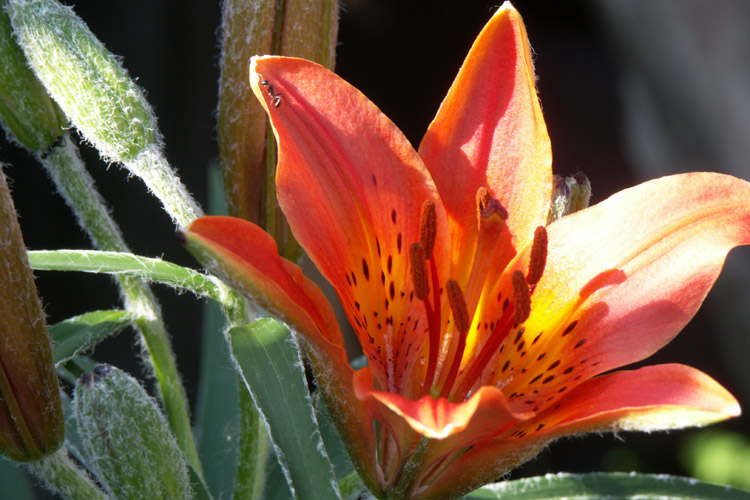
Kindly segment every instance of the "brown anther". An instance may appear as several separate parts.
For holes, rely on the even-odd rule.
[[[450,307],[453,314],[455,328],[462,334],[465,334],[469,329],[470,325],[469,321],[468,310],[464,296],[458,283],[454,280],[449,280],[446,284],[446,289]]]
[[[437,228],[436,215],[436,210],[434,202],[428,200],[422,205],[420,225],[420,243],[424,250],[425,258],[429,259],[432,255],[436,239]]]
[[[491,198],[484,207],[479,213],[480,221],[486,221],[495,218],[499,219],[501,221],[506,221],[508,218],[508,212],[497,199]]]
[[[492,198],[490,193],[488,189],[484,187],[480,187],[477,191],[476,196],[477,209],[477,213],[481,213],[481,212],[487,205]]]
[[[529,317],[531,310],[531,300],[528,283],[527,282],[521,271],[514,271],[512,278],[514,293],[513,299],[515,322],[517,324],[522,324]]]
[[[531,252],[527,277],[527,282],[531,285],[535,285],[542,277],[546,264],[548,240],[545,227],[539,225],[535,231]]]
[[[411,275],[413,283],[415,295],[421,300],[426,300],[429,291],[428,276],[426,263],[425,250],[421,243],[413,243],[410,247],[410,265]]]

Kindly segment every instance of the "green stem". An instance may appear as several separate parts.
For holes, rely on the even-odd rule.
[[[159,306],[148,285],[140,278],[117,275],[126,309],[148,318],[138,323],[142,340],[148,352],[169,423],[186,458],[196,471],[202,476],[202,469],[193,438],[185,395]],[[69,136],[65,136],[63,143],[54,147],[48,156],[40,158],[60,193],[76,215],[80,224],[88,234],[96,246],[104,250],[123,252],[129,251],[120,231],[105,205]],[[180,213],[183,218],[188,216]]]
[[[100,490],[86,472],[75,464],[68,454],[67,449],[63,447],[54,453],[36,462],[31,462],[27,464],[28,471],[43,481],[48,489],[58,493],[64,498],[73,498],[81,500],[107,500],[107,496]]]
[[[133,160],[124,160],[126,167],[134,174],[141,178],[150,190],[162,203],[166,212],[170,215],[177,226],[185,228],[189,226],[191,222],[202,215],[202,211],[170,166],[163,154],[157,145],[152,144],[142,150]]]
[[[269,439],[268,434],[249,393],[244,383],[238,375],[239,402],[240,416],[240,434],[238,460],[234,492],[234,500],[261,500],[263,496],[264,482],[266,465],[268,461]]]

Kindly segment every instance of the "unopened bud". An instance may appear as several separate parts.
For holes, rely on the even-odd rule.
[[[255,222],[275,236],[281,255],[293,261],[302,253],[277,205],[274,183],[276,159],[276,151],[273,137],[268,137],[268,121],[266,113],[255,97],[249,83],[249,61],[252,56],[271,54],[305,58],[333,70],[337,39],[339,11],[338,0],[288,0],[281,2],[274,0],[235,0],[223,2],[223,14],[218,113],[219,160],[221,164],[229,214]]]
[[[18,43],[23,49],[35,73],[81,134],[96,147],[105,158],[122,162],[132,160],[148,146],[157,142],[156,120],[141,90],[133,81],[114,55],[110,53],[71,9],[53,0],[7,0],[7,9]]]
[[[0,123],[10,139],[33,151],[44,151],[53,145],[56,139],[62,135],[67,121],[62,112],[52,100],[44,87],[28,66],[24,54],[13,38],[11,25],[6,11],[0,7],[0,60],[2,64],[0,71]]]
[[[149,396],[137,380],[118,369],[108,365],[99,365],[91,372],[81,376],[75,390],[74,409],[80,435],[89,463],[98,479],[114,498],[188,499],[193,497],[185,460],[156,401]]]
[[[574,175],[566,177],[554,176],[552,201],[548,218],[548,224],[549,224],[562,217],[586,208],[589,206],[592,191],[590,182],[586,176],[582,173],[578,173]]]
[[[2,258],[0,268],[0,453],[16,461],[36,460],[56,450],[62,443],[64,436],[64,422],[59,389],[48,331],[40,300],[38,296],[10,194],[4,176],[0,170],[0,254]]]

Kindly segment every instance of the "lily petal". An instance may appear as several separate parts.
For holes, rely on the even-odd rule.
[[[340,431],[347,435],[346,443],[350,454],[369,485],[376,489],[374,457],[374,436],[370,422],[372,418],[364,405],[354,397],[353,372],[347,360],[342,336],[337,321],[329,304],[318,287],[303,275],[299,267],[279,257],[274,239],[253,223],[237,218],[212,216],[196,219],[183,235],[188,248],[209,269],[267,309],[277,314],[300,331],[324,395],[336,394],[336,398],[327,398],[326,402],[333,418],[338,421]]]
[[[531,412],[515,413],[510,409],[502,392],[494,387],[484,386],[467,400],[457,404],[449,402],[446,398],[434,398],[428,395],[417,400],[406,398],[398,394],[374,390],[370,381],[364,372],[356,372],[354,386],[357,399],[369,401],[373,408],[373,413],[386,422],[392,422],[390,427],[397,428],[399,421],[405,420],[413,430],[428,438],[441,441],[435,445],[441,449],[449,449],[466,447],[482,439],[486,439],[497,435],[519,422],[534,416]]]
[[[263,307],[278,314],[312,339],[320,337],[329,343],[340,347],[344,345],[343,338],[332,310],[319,288],[303,275],[299,267],[281,258],[273,238],[255,224],[238,218],[218,216],[197,218],[183,235],[187,246],[210,270],[229,282],[233,287],[244,292]]]
[[[634,371],[619,372],[589,380],[567,395],[558,405],[513,429],[508,436],[483,442],[467,451],[442,473],[439,480],[426,487],[420,498],[436,498],[448,494],[452,485],[459,485],[463,488],[486,483],[502,475],[533,456],[552,440],[564,435],[608,431],[649,431],[675,429],[703,425],[739,415],[739,405],[732,395],[707,375],[693,368],[676,364],[668,364],[645,367]]]
[[[407,325],[407,317],[414,324],[423,314],[420,301],[410,301],[412,285],[408,270],[409,244],[418,241],[422,204],[429,199],[436,205],[437,238],[433,253],[441,284],[447,279],[449,247],[446,216],[434,184],[420,158],[397,127],[359,91],[323,67],[300,58],[260,57],[251,62],[251,84],[267,110],[279,145],[277,178],[278,198],[294,235],[324,276],[333,284],[366,353],[375,376],[384,387],[393,382],[393,359],[403,344],[412,343],[412,352],[420,352],[426,336]]]
[[[523,335],[507,338],[504,352],[497,360],[498,375],[513,377],[505,388],[512,406],[530,404],[536,409],[553,404],[577,384],[600,373],[644,359],[668,343],[694,315],[718,276],[727,253],[736,246],[750,243],[750,213],[746,210],[750,195],[750,183],[722,174],[690,173],[657,179],[623,191],[595,206],[562,219],[548,227],[549,241],[547,267],[533,294],[530,318],[525,322]],[[510,365],[500,374],[507,361]]]
[[[477,237],[477,212],[473,201],[479,187],[487,187],[509,212],[507,224],[513,237],[512,248],[498,248],[493,256],[495,268],[502,270],[516,251],[532,237],[535,228],[546,223],[551,194],[551,146],[537,96],[529,43],[524,25],[518,12],[507,1],[496,13],[477,38],[448,94],[421,143],[419,152],[433,177],[445,205],[450,220],[453,245],[452,262],[463,272],[453,271],[452,276],[463,283],[474,256]]]

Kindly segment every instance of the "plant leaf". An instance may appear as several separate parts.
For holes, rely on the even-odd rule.
[[[720,498],[724,500],[747,500],[748,492],[736,489],[704,483],[694,479],[667,475],[653,475],[633,473],[612,473],[568,474],[562,473],[515,480],[488,485],[466,496],[464,500],[497,500],[509,498],[516,500],[552,500],[556,499],[583,500],[606,498],[609,500],[638,498],[642,499],[655,498],[676,498],[691,500],[712,500]]]
[[[264,318],[247,326],[237,327],[230,330],[231,345],[244,381],[268,429],[277,456],[295,497],[300,500],[327,498],[341,498],[332,466],[325,449],[315,416],[298,348],[288,329],[281,323],[270,318]]]
[[[62,363],[79,353],[88,350],[107,337],[118,333],[138,319],[136,314],[120,310],[100,310],[69,318],[49,327],[50,335],[53,341],[53,352],[56,365]]]
[[[223,290],[217,279],[197,271],[158,259],[139,256],[130,253],[87,250],[43,250],[28,252],[29,262],[33,270],[75,271],[133,276],[181,289],[188,290],[200,296],[205,296],[221,302],[226,301]]]

